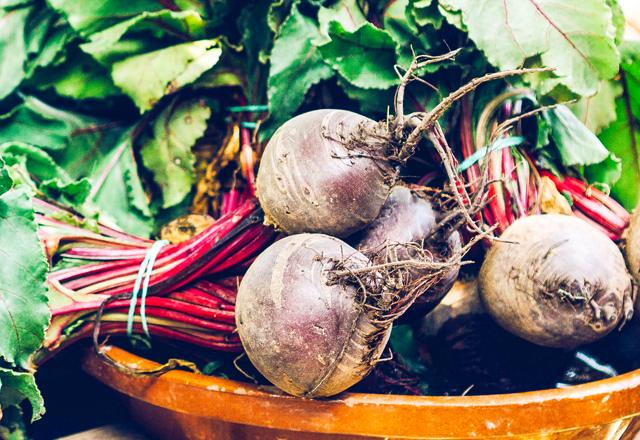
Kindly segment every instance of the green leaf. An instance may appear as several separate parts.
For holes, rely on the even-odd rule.
[[[105,144],[103,148],[80,154],[69,151],[67,169],[76,169],[76,175],[71,177],[87,177],[92,185],[91,201],[100,209],[100,221],[108,223],[113,223],[128,232],[143,236],[149,236],[153,228],[153,214],[149,206],[149,200],[142,184],[134,154],[131,136],[131,131],[119,131],[120,135],[116,142]]]
[[[589,165],[602,162],[609,157],[609,152],[595,134],[594,134],[565,106],[561,105],[552,109],[547,112],[548,120],[551,132],[551,136],[559,153],[563,165],[568,166],[580,166]]]
[[[431,26],[436,29],[440,29],[444,20],[443,16],[438,9],[438,2],[433,0],[409,0],[408,2],[410,7],[409,12],[415,23],[420,27]]]
[[[272,52],[268,83],[269,127],[275,129],[283,122],[290,118],[301,105],[308,90],[315,84],[334,75],[332,69],[323,61],[317,47],[312,44],[313,40],[319,37],[320,33],[317,24],[311,19],[301,14],[296,6],[279,29],[279,33],[275,39]]]
[[[623,9],[619,4],[617,0],[607,0],[607,5],[611,8],[612,12],[612,21],[615,28],[615,43],[618,47],[622,43],[623,37],[625,30],[626,22]]]
[[[31,369],[30,357],[40,346],[44,337],[44,332],[49,322],[50,314],[47,299],[46,277],[48,269],[48,264],[43,252],[38,238],[31,198],[27,189],[23,187],[10,190],[0,196],[0,251],[3,263],[0,267],[0,356],[11,364],[15,364],[24,369]]]
[[[163,9],[161,2],[153,0],[83,0],[81,5],[75,0],[49,0],[50,5],[55,9],[64,14],[72,27],[77,31],[84,35],[92,33],[108,27],[127,18],[143,12],[152,11]]]
[[[195,157],[191,150],[196,141],[203,135],[207,127],[207,121],[211,114],[211,110],[200,101],[189,101],[176,106],[170,106],[161,113],[155,122],[153,128],[153,137],[144,144],[141,151],[143,163],[153,174],[155,180],[162,190],[163,198],[163,209],[179,204],[191,192],[195,179]]]
[[[631,126],[624,100],[620,99],[617,103],[617,119],[607,128],[600,133],[599,137],[603,144],[614,154],[621,159],[621,163],[622,169],[620,178],[612,188],[611,193],[625,208],[632,211],[640,200],[640,132],[637,128],[638,124],[634,121],[635,126]]]
[[[321,7],[318,12],[318,22],[321,35],[314,43],[319,46],[331,40],[329,33],[329,26],[331,21],[335,21],[340,23],[346,31],[353,32],[366,23],[367,20],[362,10],[358,4],[357,0],[338,1],[330,7]]]
[[[5,408],[10,406],[19,405],[23,400],[27,399],[32,407],[32,413],[31,422],[36,421],[45,413],[44,402],[36,384],[33,373],[17,372],[10,369],[0,367],[0,407]]]
[[[55,108],[33,97],[27,96],[22,104],[9,113],[0,117],[0,143],[18,141],[52,150],[61,150],[67,147],[72,141],[79,142],[86,141],[87,146],[99,139],[95,133],[87,133],[87,135],[77,135],[76,131],[91,124],[84,119],[75,114]]]
[[[560,83],[579,95],[590,95],[596,93],[600,79],[611,79],[618,71],[619,56],[615,43],[615,28],[612,22],[612,11],[605,0],[584,0],[578,3],[552,0],[440,0],[441,4],[453,9],[460,9],[470,37],[485,54],[491,63],[501,69],[512,69],[523,65],[531,58],[539,55],[543,65],[555,68],[554,73]]]
[[[22,8],[9,11],[0,11],[0,61],[0,79],[0,100],[11,94],[20,83],[24,77],[24,65],[27,55],[27,50],[25,42],[25,27],[32,8]]]
[[[174,92],[198,79],[202,74],[213,67],[218,61],[222,52],[216,40],[201,40],[177,45],[144,54],[131,57],[114,64],[112,70],[112,76],[116,85],[132,98],[141,112],[151,109],[162,97]]]
[[[618,82],[610,81],[600,81],[598,92],[592,96],[582,98],[569,106],[576,116],[592,131],[597,134],[598,133],[616,119],[616,110],[615,105],[616,99],[622,92],[622,88]]]
[[[386,89],[398,83],[398,78],[393,69],[396,62],[395,43],[393,39],[387,31],[377,28],[370,23],[366,23],[353,32],[347,31],[340,22],[332,21],[329,25],[328,31],[331,41],[318,47],[323,59],[330,65],[343,77],[357,87],[366,88]]]
[[[605,160],[599,163],[587,166],[584,170],[584,173],[590,183],[600,183],[606,185],[610,188],[614,186],[619,180],[622,174],[622,162],[618,157],[611,153]]]
[[[30,82],[32,86],[42,90],[53,89],[60,96],[79,100],[86,99],[101,99],[121,95],[121,90],[114,85],[108,71],[89,56],[76,49],[71,49],[64,62],[59,65],[38,69]]]
[[[131,134],[128,127],[121,127],[111,121],[106,121],[58,109],[32,97],[26,97],[23,105],[19,106],[13,113],[0,120],[0,142],[9,142],[22,141],[46,150],[58,166],[66,172],[72,181],[88,178],[93,188],[87,203],[92,202],[100,211],[100,220],[114,225],[139,235],[148,236],[153,229],[153,220],[148,198],[145,193],[138,171],[131,141]],[[87,204],[85,214],[94,214]]]
[[[7,191],[12,188],[14,183],[6,167],[6,164],[2,156],[0,156],[0,195],[5,193]]]
[[[205,23],[200,15],[192,11],[186,11],[178,12],[166,10],[152,12],[144,12],[91,35],[88,42],[81,45],[82,50],[90,54],[101,63],[109,64],[127,57],[139,54],[140,47],[132,44],[125,37],[132,34],[133,40],[140,40],[146,37],[150,39],[162,39],[165,45],[168,37],[170,42],[178,34],[183,42],[185,38],[202,38],[204,34]]]

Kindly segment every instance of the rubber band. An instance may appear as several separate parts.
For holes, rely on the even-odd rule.
[[[254,129],[257,125],[257,123],[256,122],[248,121],[242,121],[240,124],[242,128]]]
[[[513,136],[505,138],[501,138],[492,143],[491,145],[483,147],[477,150],[458,165],[457,170],[458,172],[462,172],[474,165],[480,160],[488,154],[497,151],[522,144],[525,140],[525,138],[521,136]]]
[[[170,242],[166,240],[160,240],[155,242],[148,250],[139,268],[132,292],[131,297],[127,320],[127,335],[133,343],[133,329],[135,310],[137,299],[142,284],[142,289],[140,309],[140,315],[142,326],[146,336],[150,337],[145,311],[146,311],[146,299],[150,279],[156,259],[161,249]]]
[[[232,106],[228,107],[228,111],[233,112],[231,113],[248,112],[263,112],[268,110],[268,105],[247,105],[243,106]]]

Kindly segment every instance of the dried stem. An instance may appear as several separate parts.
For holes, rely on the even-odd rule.
[[[450,94],[445,98],[433,109],[425,115],[420,123],[413,130],[406,139],[405,144],[398,156],[400,161],[405,161],[411,157],[419,140],[425,132],[430,131],[437,121],[455,102],[481,85],[487,82],[512,76],[534,73],[548,72],[554,70],[551,68],[524,68],[520,69],[510,70],[492,73],[473,79]]]

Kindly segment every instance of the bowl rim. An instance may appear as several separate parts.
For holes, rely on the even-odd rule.
[[[82,362],[84,370],[104,383],[131,398],[176,412],[193,416],[267,428],[324,433],[384,436],[417,436],[426,435],[443,438],[480,437],[566,431],[580,427],[611,425],[611,429],[626,428],[634,416],[640,415],[640,369],[611,378],[570,387],[508,394],[469,396],[413,396],[353,393],[343,393],[330,399],[308,399],[289,396],[273,388],[185,371],[174,370],[157,377],[131,375],[106,362],[91,350]],[[160,364],[114,346],[108,346],[105,353],[119,363],[138,368],[154,368]]]

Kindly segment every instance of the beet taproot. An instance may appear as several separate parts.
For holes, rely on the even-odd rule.
[[[265,378],[286,392],[296,396],[315,397],[335,395],[361,380],[374,367],[386,344],[391,330],[391,322],[383,323],[374,322],[372,315],[365,307],[357,285],[331,281],[331,272],[338,261],[352,269],[363,268],[368,264],[366,257],[339,239],[321,234],[300,234],[287,237],[275,243],[264,251],[249,268],[240,285],[236,302],[236,321],[241,342],[252,363]]]
[[[537,344],[552,347],[574,348],[601,338],[632,317],[633,309],[631,278],[625,266],[624,258],[614,243],[602,233],[577,217],[554,214],[521,217],[506,229],[499,242],[494,242],[487,254],[480,271],[479,282],[481,296],[487,310],[502,327],[523,338]]]
[[[434,207],[427,194],[418,187],[414,190],[404,185],[396,185],[392,190],[379,215],[360,235],[357,248],[363,250],[393,253],[392,259],[388,255],[384,258],[399,261],[420,257],[414,249],[417,245],[431,261],[445,262],[453,255],[461,251],[462,245],[460,233],[456,230],[450,230],[445,226],[439,231],[435,229],[439,227],[438,222],[442,220],[443,213]],[[415,268],[411,270],[411,278],[417,281],[426,276],[433,282],[428,285],[418,283],[419,291],[413,304],[400,319],[406,321],[423,316],[434,308],[451,288],[459,273],[460,265],[454,263],[436,279],[431,277],[432,271],[424,268]]]

